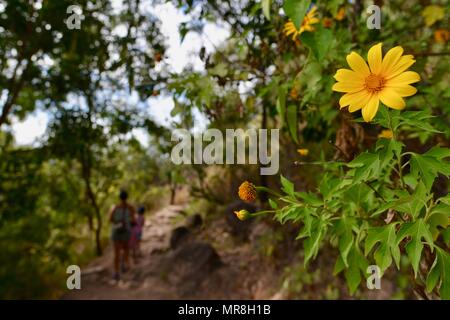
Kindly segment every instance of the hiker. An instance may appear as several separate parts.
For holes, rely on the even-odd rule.
[[[128,196],[127,192],[122,190],[119,195],[120,203],[112,208],[110,213],[109,220],[112,224],[112,233],[111,235],[114,246],[114,274],[113,276],[115,280],[120,280],[119,265],[121,268],[120,272],[124,273],[128,270],[129,264],[129,243],[131,235],[131,224],[135,222],[135,209],[127,202]]]
[[[140,244],[142,237],[143,228],[145,223],[145,218],[144,216],[145,208],[141,206],[141,207],[138,208],[138,215],[136,219],[136,222],[132,224],[132,228],[130,240],[129,247],[132,253],[133,259],[136,262],[142,255],[141,256]]]

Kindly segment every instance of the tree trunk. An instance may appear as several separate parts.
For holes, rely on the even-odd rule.
[[[90,166],[83,161],[82,162],[82,174],[86,189],[86,196],[93,208],[96,220],[96,224],[94,229],[96,246],[96,255],[101,256],[103,252],[101,243],[101,239],[102,219],[100,209],[97,202],[96,197],[93,191],[91,186],[90,175]]]
[[[22,63],[22,61],[18,61],[17,66],[15,67],[13,75],[11,81],[12,82],[11,87],[8,93],[8,96],[2,110],[0,117],[0,128],[7,120],[7,118],[24,84],[26,75],[29,66],[29,62],[27,59],[26,64],[24,69],[17,82],[16,81],[16,76],[18,69]]]
[[[175,203],[176,189],[176,185],[171,185],[171,190],[170,205],[174,205]]]

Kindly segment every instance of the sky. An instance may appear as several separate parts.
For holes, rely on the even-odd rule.
[[[179,10],[171,3],[165,3],[151,7],[151,2],[148,2],[149,6],[144,8],[159,17],[162,23],[162,32],[166,37],[166,42],[168,49],[164,58],[164,62],[168,64],[174,72],[180,73],[186,65],[191,64],[195,70],[203,70],[203,64],[199,57],[198,52],[203,45],[208,53],[212,52],[215,46],[217,46],[227,38],[229,34],[229,30],[216,24],[210,23],[205,25],[202,36],[193,32],[189,32],[181,44],[178,30],[178,26],[183,22],[189,20],[189,17]],[[22,145],[31,145],[44,135],[48,121],[48,114],[44,111],[38,110],[29,115],[22,121],[12,119],[12,128],[17,144]],[[147,101],[149,106],[149,111],[153,118],[160,124],[165,125],[170,122],[170,112],[173,107],[173,101],[171,96],[162,96],[152,97]],[[148,145],[148,137],[145,131],[136,128],[133,132],[134,136],[144,145]],[[201,115],[197,113],[196,117],[196,125],[200,127],[204,124],[204,120]],[[113,0],[113,6],[120,8],[121,0]]]

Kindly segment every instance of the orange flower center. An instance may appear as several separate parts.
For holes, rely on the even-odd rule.
[[[382,77],[378,75],[371,74],[365,78],[365,87],[368,91],[373,92],[377,92],[383,89],[385,83],[385,79]]]

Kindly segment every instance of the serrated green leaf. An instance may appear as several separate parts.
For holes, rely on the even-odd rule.
[[[368,264],[366,259],[357,248],[353,246],[350,251],[348,257],[349,267],[346,269],[345,274],[346,281],[349,289],[350,294],[353,295],[358,287],[362,279],[361,272],[365,276]]]
[[[314,259],[317,255],[322,241],[325,236],[328,224],[327,217],[323,215],[313,220],[311,228],[311,236],[304,240],[304,251],[305,255],[304,260],[304,265],[306,266],[310,259]]]
[[[408,256],[411,262],[414,272],[416,277],[422,252],[423,249],[422,238],[427,242],[433,252],[433,247],[434,247],[432,235],[427,225],[423,219],[419,219],[414,222],[406,223],[402,225],[398,233],[396,243],[399,244],[404,238],[409,237],[411,238],[405,247]]]
[[[337,220],[334,231],[339,238],[338,245],[341,257],[345,266],[348,267],[347,257],[353,244],[354,237],[352,229],[356,222],[356,220],[352,217],[347,217],[345,216]]]
[[[410,161],[411,173],[416,179],[422,179],[427,190],[430,190],[432,186],[434,181],[438,175],[438,173],[448,176],[450,175],[450,163],[442,158],[437,158],[433,155],[437,154],[441,155],[438,150],[434,149],[431,153],[426,153],[423,155],[413,153]]]
[[[440,281],[440,293],[441,299],[446,300],[450,300],[450,254],[446,252],[442,249],[436,246],[436,257],[432,267],[427,277],[426,284],[426,288],[428,292],[431,292],[438,284]]]
[[[280,177],[283,191],[287,194],[291,196],[295,197],[294,184],[283,176],[282,174]]]
[[[311,1],[307,0],[285,0],[284,3],[283,8],[286,14],[292,21],[297,29],[299,29],[304,18],[310,5]]]
[[[319,26],[314,32],[305,32],[300,35],[300,41],[304,43],[311,51],[313,55],[320,63],[328,52],[331,46],[333,36],[331,30],[324,28]]]
[[[353,183],[357,183],[362,181],[366,181],[371,179],[374,177],[378,177],[380,172],[380,161],[379,156],[380,155],[366,152],[361,154],[356,158],[346,165],[349,167],[355,169],[350,172],[353,174]]]
[[[418,217],[421,211],[425,206],[431,195],[427,196],[424,184],[421,181],[417,186],[415,191],[413,195],[408,196],[398,199],[395,204],[392,208],[400,212],[405,213],[409,215],[414,219]]]
[[[278,209],[278,204],[273,200],[269,198],[268,201],[269,201],[269,205],[270,205],[272,209]]]
[[[369,229],[367,237],[365,241],[365,255],[367,255],[379,241],[379,246],[374,252],[374,257],[377,264],[380,268],[383,273],[391,265],[393,257],[398,269],[399,268],[400,256],[400,251],[398,245],[396,241],[396,227],[397,223],[392,223],[386,226],[371,228]]]
[[[305,203],[306,203],[313,206],[322,206],[324,202],[313,193],[309,192],[296,192],[296,195],[305,201]]]

